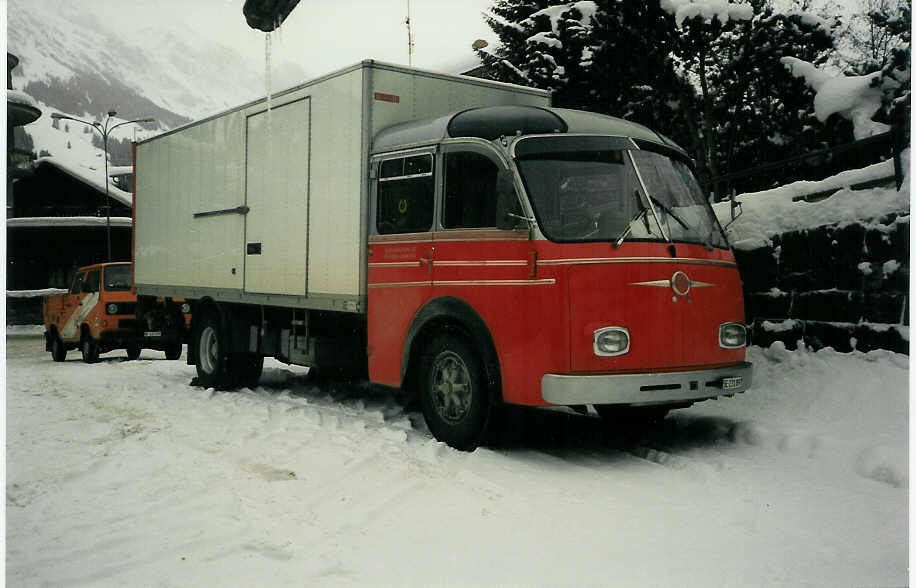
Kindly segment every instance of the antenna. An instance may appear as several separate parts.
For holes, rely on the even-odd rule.
[[[410,9],[410,0],[407,0],[407,17],[405,23],[407,28],[408,42],[408,62],[409,66],[412,66],[412,56],[414,48],[414,43],[411,30]]]

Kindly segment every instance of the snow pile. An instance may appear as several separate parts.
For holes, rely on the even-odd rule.
[[[881,77],[881,71],[863,76],[833,76],[819,69],[811,63],[792,57],[784,57],[780,60],[794,76],[804,79],[811,88],[816,91],[814,103],[816,117],[823,123],[833,114],[839,114],[853,123],[855,138],[860,139],[891,130],[888,125],[871,120],[872,116],[881,108],[882,88],[877,82]]]
[[[297,585],[346,587],[381,586],[887,586],[907,583],[907,357],[888,353],[790,352],[780,345],[748,351],[757,369],[753,389],[735,398],[706,402],[673,413],[657,427],[632,437],[609,431],[595,418],[526,412],[514,441],[466,455],[432,440],[419,417],[386,394],[342,385],[312,383],[298,370],[270,361],[258,388],[225,393],[189,387],[194,367],[163,360],[160,352],[144,351],[139,361],[125,362],[123,352],[106,354],[100,364],[85,365],[72,353],[64,364],[52,363],[40,339],[7,339],[7,583],[13,585]]]
[[[682,26],[684,20],[701,17],[707,22],[716,19],[724,23],[730,20],[742,21],[751,20],[754,15],[753,7],[749,4],[738,4],[729,2],[725,0],[661,0],[662,9],[674,15],[678,27]]]
[[[727,233],[733,246],[740,249],[752,249],[767,245],[773,235],[830,224],[880,218],[889,214],[909,211],[909,182],[906,178],[900,192],[894,188],[876,188],[865,190],[850,190],[849,186],[893,175],[893,161],[886,161],[858,170],[849,170],[818,182],[802,181],[769,190],[739,195],[735,199],[742,204],[743,214],[728,227]],[[793,201],[794,197],[813,193],[834,188],[842,188],[827,199],[815,202]],[[713,204],[714,211],[723,227],[731,221],[729,201]],[[909,149],[903,153],[903,166],[905,170],[909,167]]]

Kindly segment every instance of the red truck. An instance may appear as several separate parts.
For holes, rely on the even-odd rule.
[[[54,362],[64,362],[68,350],[79,348],[86,363],[97,362],[100,354],[116,349],[126,349],[129,359],[137,359],[143,347],[165,351],[167,359],[176,359],[181,355],[182,310],[189,313],[190,307],[184,302],[172,302],[172,319],[177,327],[164,331],[149,330],[137,320],[135,315],[137,299],[132,287],[132,264],[127,262],[90,265],[77,270],[68,293],[46,296],[43,302],[43,315],[45,330],[46,351],[50,351]]]
[[[205,387],[228,388],[256,384],[266,356],[290,363],[365,376],[373,383],[416,393],[433,436],[459,449],[473,449],[497,421],[494,410],[503,404],[596,412],[614,422],[622,415],[655,421],[670,409],[746,391],[752,383],[753,368],[745,359],[746,332],[741,282],[734,255],[697,181],[689,155],[672,141],[641,125],[593,113],[551,107],[547,91],[367,61],[258,101],[137,143],[135,161],[134,258],[139,317],[162,312],[155,299],[180,297],[191,303],[192,319],[187,357]]]

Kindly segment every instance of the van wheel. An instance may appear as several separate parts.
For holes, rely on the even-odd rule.
[[[173,343],[166,346],[165,351],[165,355],[167,360],[176,360],[180,358],[182,351],[182,345],[179,341],[179,343]]]
[[[196,347],[196,368],[199,384],[206,388],[224,389],[232,384],[228,371],[228,357],[223,351],[226,347],[225,336],[222,332],[219,318],[210,312],[201,319],[192,342]]]
[[[95,363],[99,361],[99,348],[97,343],[87,331],[83,336],[81,342],[81,348],[82,358],[85,363]]]
[[[126,349],[128,360],[135,360],[139,358],[141,351],[141,347],[138,345],[130,345]]]
[[[63,343],[60,338],[56,333],[51,333],[51,355],[54,362],[61,362],[65,361],[67,351]]]
[[[482,361],[464,339],[453,334],[447,334],[435,338],[422,358],[420,382],[420,400],[425,420],[434,437],[459,450],[473,451],[484,439],[490,421],[491,411]]]

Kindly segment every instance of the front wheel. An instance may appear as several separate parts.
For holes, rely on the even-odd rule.
[[[435,338],[423,356],[420,382],[420,400],[425,420],[434,437],[459,450],[472,451],[481,443],[486,434],[490,419],[491,411],[483,365],[477,354],[463,338],[452,334],[448,334]]]
[[[83,337],[81,343],[81,350],[82,358],[85,363],[94,363],[98,362],[100,353],[98,344],[87,331]]]

